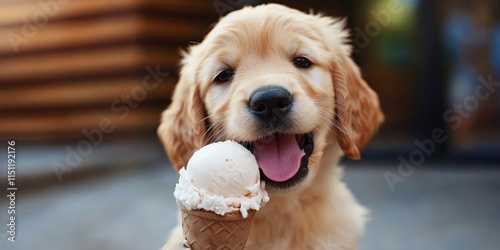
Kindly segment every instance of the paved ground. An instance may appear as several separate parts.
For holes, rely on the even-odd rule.
[[[17,242],[13,244],[6,242],[5,234],[1,235],[0,249],[5,250],[29,249],[48,250],[88,250],[103,249],[114,250],[159,249],[164,242],[169,230],[174,226],[176,206],[172,194],[177,176],[167,166],[98,177],[88,181],[81,181],[57,185],[31,192],[18,194],[17,213]],[[452,249],[456,250],[483,249],[498,249],[500,243],[500,170],[449,170],[418,169],[406,182],[398,184],[394,193],[390,191],[383,176],[384,167],[350,166],[346,172],[346,181],[362,203],[371,209],[373,218],[367,229],[367,233],[363,240],[361,249],[369,250],[376,249]],[[4,198],[0,204],[0,211],[2,226],[6,221],[6,203]],[[1,232],[5,232],[4,225]]]

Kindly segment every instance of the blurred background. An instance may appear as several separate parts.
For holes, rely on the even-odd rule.
[[[160,114],[167,106],[177,79],[179,51],[191,42],[200,42],[218,18],[245,5],[257,5],[265,1],[223,0],[208,1],[140,0],[2,0],[0,4],[0,140],[3,150],[0,154],[0,174],[2,194],[0,202],[0,249],[160,249],[175,222],[177,209],[172,193],[177,179],[156,136]],[[332,16],[345,17],[352,32],[353,56],[368,83],[379,93],[387,121],[365,151],[361,161],[344,161],[346,182],[361,202],[372,210],[372,217],[360,249],[497,249],[500,244],[500,80],[500,3],[494,0],[318,0],[298,1],[274,1],[305,11],[313,10]],[[16,243],[10,243],[8,206],[7,146],[9,141],[15,141],[16,161]]]

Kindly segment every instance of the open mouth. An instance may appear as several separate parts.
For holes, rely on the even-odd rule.
[[[265,181],[268,186],[284,189],[291,187],[300,182],[307,176],[309,159],[313,151],[314,147],[313,137],[312,133],[300,134],[295,134],[275,133],[250,143],[243,143],[255,156],[261,172],[261,179]]]

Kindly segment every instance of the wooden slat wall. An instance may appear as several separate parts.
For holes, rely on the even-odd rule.
[[[200,41],[209,29],[209,25],[219,18],[210,1],[182,0],[115,0],[111,1],[93,0],[9,0],[0,2],[0,139],[35,140],[50,141],[83,137],[81,131],[97,128],[103,119],[110,119],[116,127],[113,135],[151,133],[157,126],[161,110],[165,108],[177,80],[177,64],[179,60],[179,48],[186,47],[189,41]],[[125,115],[126,104],[120,100],[125,95],[131,95],[142,83],[143,77],[147,75],[146,67],[157,67],[170,74],[157,87],[146,92],[147,97]],[[38,16],[47,16],[48,23],[40,23],[35,32],[22,36],[27,22]],[[13,34],[26,39],[15,50],[9,39]],[[44,9],[40,2],[53,4],[51,9]],[[111,107],[116,99],[115,109]]]

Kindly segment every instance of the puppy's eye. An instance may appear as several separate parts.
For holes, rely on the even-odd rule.
[[[312,63],[310,60],[304,57],[298,57],[293,60],[294,65],[298,68],[307,68],[311,67]]]
[[[232,80],[232,79],[234,75],[234,71],[230,70],[225,70],[221,72],[216,76],[215,81],[219,83],[223,83]]]

